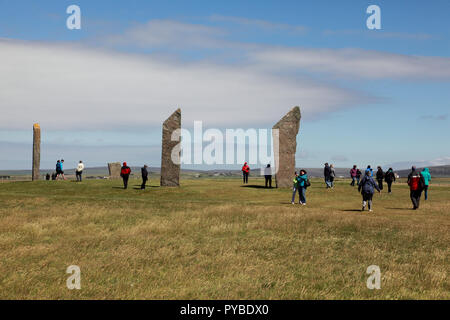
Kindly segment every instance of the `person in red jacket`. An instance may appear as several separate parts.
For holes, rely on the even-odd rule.
[[[130,167],[128,167],[126,162],[124,162],[122,168],[121,166],[121,171],[120,176],[122,177],[124,186],[124,189],[127,189],[128,181],[129,177],[131,173],[131,171]]]
[[[420,172],[416,171],[416,167],[414,166],[413,165],[411,172],[408,176],[408,178],[407,182],[410,187],[410,197],[413,204],[413,209],[415,210],[419,208],[420,200],[423,189],[425,184],[424,179]]]
[[[248,162],[245,162],[242,168],[243,176],[243,182],[244,184],[248,183],[248,178],[250,170],[250,168],[247,163]]]

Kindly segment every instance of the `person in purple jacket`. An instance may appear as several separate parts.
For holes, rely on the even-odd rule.
[[[357,167],[355,164],[352,169],[350,171],[350,175],[352,179],[351,186],[355,186],[355,183],[357,179]]]

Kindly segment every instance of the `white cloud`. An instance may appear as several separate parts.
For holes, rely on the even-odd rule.
[[[0,43],[0,101],[1,110],[0,129],[26,129],[34,122],[39,122],[46,129],[101,128],[113,130],[122,126],[135,128],[161,124],[178,106],[182,108],[183,124],[192,124],[194,120],[203,120],[208,125],[235,127],[244,126],[257,126],[274,123],[293,106],[300,105],[304,115],[311,116],[368,101],[368,99],[348,90],[333,86],[295,79],[287,76],[281,77],[257,68],[243,65],[223,65],[215,63],[178,63],[174,61],[163,61],[150,55],[137,55],[95,50],[79,46],[30,42],[2,39]]]
[[[450,80],[450,58],[444,57],[437,57],[415,56],[389,53],[370,50],[356,49],[331,49],[283,48],[277,48],[267,49],[249,53],[254,60],[273,69],[283,69],[290,70],[294,69],[327,74],[332,74],[339,77],[352,77],[372,79],[388,79],[386,78],[417,80]]]

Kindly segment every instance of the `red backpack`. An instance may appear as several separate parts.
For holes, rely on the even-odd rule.
[[[121,169],[121,174],[124,175],[130,174],[131,171],[129,167],[126,167]]]

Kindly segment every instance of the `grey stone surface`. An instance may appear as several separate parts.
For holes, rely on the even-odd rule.
[[[276,173],[275,176],[276,187],[292,187],[292,182],[295,170],[295,156],[297,144],[296,142],[296,138],[299,131],[301,115],[300,108],[297,106],[291,110],[278,122],[273,127],[273,129],[278,129],[279,139],[275,136],[275,132],[273,133],[275,166]]]
[[[121,163],[119,162],[116,162],[112,163],[108,163],[109,178],[112,179],[120,179],[121,165]]]
[[[41,130],[40,126],[37,123],[33,125],[33,149],[32,170],[32,181],[39,180],[40,174],[40,152],[41,134]]]
[[[177,109],[163,124],[162,129],[162,141],[161,164],[161,173],[160,186],[179,186],[180,168],[180,136],[179,136],[181,128],[181,110]],[[171,135],[175,132],[173,139]]]

